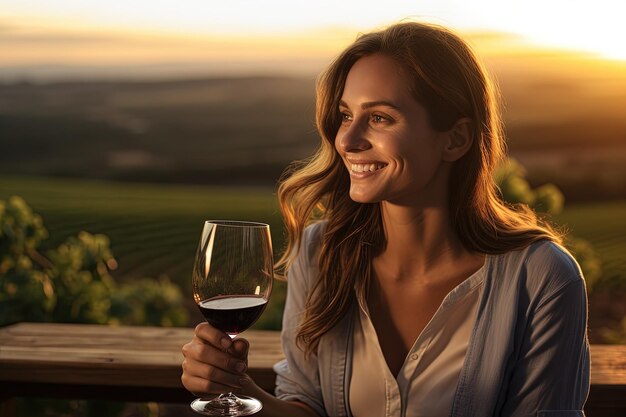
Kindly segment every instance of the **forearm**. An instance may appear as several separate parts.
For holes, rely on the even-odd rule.
[[[242,391],[242,395],[248,395],[258,399],[263,403],[263,409],[257,414],[254,416],[265,417],[280,417],[284,416],[299,417],[321,417],[307,405],[303,403],[294,401],[287,401],[281,400],[268,393],[256,385],[253,381],[249,380],[249,382]]]

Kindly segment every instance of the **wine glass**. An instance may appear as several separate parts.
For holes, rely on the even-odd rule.
[[[242,221],[219,220],[205,222],[195,259],[192,277],[194,299],[200,310],[210,325],[225,332],[233,339],[256,321],[265,309],[272,289],[273,269],[273,257],[269,225],[261,223]],[[192,409],[201,414],[211,416],[245,416],[253,414],[261,410],[262,404],[258,399],[246,396],[239,396],[229,393],[220,395],[212,399],[196,399],[191,404]]]

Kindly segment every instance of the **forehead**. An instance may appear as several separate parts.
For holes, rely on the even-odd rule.
[[[374,100],[386,100],[400,103],[408,100],[413,101],[411,94],[411,86],[408,78],[400,65],[394,59],[382,54],[375,54],[358,59],[348,73],[345,84],[342,99],[347,102],[353,101],[360,102]]]

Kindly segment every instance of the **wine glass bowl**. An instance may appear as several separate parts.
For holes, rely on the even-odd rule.
[[[271,294],[273,275],[273,257],[269,225],[261,223],[242,221],[219,220],[205,222],[195,259],[192,275],[192,284],[194,300],[205,318],[210,325],[226,333],[233,338],[251,326],[260,316],[264,310]],[[212,416],[246,416],[258,412],[262,407],[260,401],[251,397],[243,396],[238,397],[228,392],[210,400],[196,399],[191,405],[192,409],[200,414]]]

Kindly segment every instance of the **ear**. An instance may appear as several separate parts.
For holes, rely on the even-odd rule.
[[[470,118],[464,117],[457,120],[451,129],[446,132],[447,142],[443,152],[443,160],[449,162],[453,162],[459,159],[467,153],[473,142],[473,123]]]

